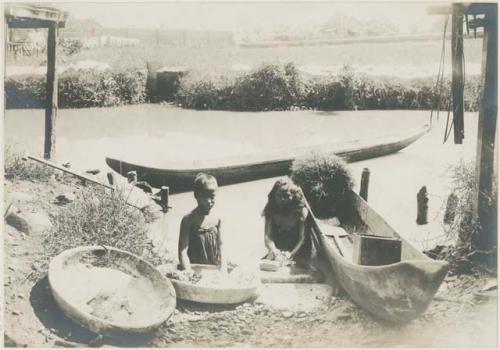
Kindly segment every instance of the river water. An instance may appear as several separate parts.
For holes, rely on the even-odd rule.
[[[281,148],[339,142],[410,133],[429,122],[430,111],[362,111],[328,112],[304,111],[270,112],[193,111],[160,104],[108,108],[59,110],[57,124],[57,162],[70,162],[74,170],[101,169],[103,178],[108,169],[104,161],[107,155],[136,162],[140,164],[168,167],[169,162],[202,159],[264,151],[275,151]],[[371,172],[368,202],[399,232],[422,249],[429,248],[441,240],[443,233],[442,223],[443,206],[449,191],[448,167],[462,160],[472,160],[475,154],[477,114],[466,114],[464,145],[454,145],[452,138],[443,144],[446,115],[442,113],[439,121],[434,117],[434,128],[414,144],[395,155],[349,164],[357,188],[363,167],[368,167]],[[275,178],[223,187],[219,190],[216,207],[224,219],[224,234],[229,258],[233,260],[254,259],[263,252],[263,221],[260,214]],[[44,110],[8,110],[5,114],[4,125],[6,144],[14,143],[32,153],[39,154],[43,151]],[[176,250],[179,222],[181,217],[197,205],[191,193],[172,195],[170,203],[173,207],[155,238],[165,241],[165,247],[172,251]],[[429,192],[429,225],[416,226],[416,193],[424,184]]]

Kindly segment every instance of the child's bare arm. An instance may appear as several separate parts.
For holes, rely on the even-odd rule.
[[[274,253],[277,249],[274,242],[272,238],[272,230],[271,219],[266,216],[265,219],[265,245],[269,252],[274,254]]]
[[[191,270],[190,260],[187,253],[189,246],[189,238],[190,232],[191,220],[190,216],[184,216],[181,222],[179,239],[178,248],[178,253],[179,261],[181,269],[187,270]]]

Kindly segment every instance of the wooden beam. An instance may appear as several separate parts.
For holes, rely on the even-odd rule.
[[[52,7],[32,5],[24,3],[15,3],[6,5],[5,10],[5,16],[8,18],[16,18],[35,19],[54,22],[65,22],[67,18],[68,13]]]
[[[44,159],[52,159],[55,157],[56,139],[56,123],[58,104],[58,85],[56,61],[57,61],[57,24],[53,23],[48,31],[47,54],[47,71],[46,94],[45,126],[45,128]]]
[[[451,47],[452,51],[452,85],[453,107],[453,118],[454,140],[455,144],[462,144],[464,136],[464,102],[463,98],[464,86],[463,38],[463,8],[462,4],[453,4],[452,25],[452,43]]]
[[[8,18],[7,21],[9,28],[19,28],[23,29],[23,28],[27,29],[34,28],[49,28],[52,24],[56,22],[44,20],[37,19],[15,18]],[[65,23],[63,22],[58,22],[57,23],[59,28],[63,28],[65,27]]]
[[[478,137],[476,161],[476,191],[474,205],[474,215],[478,219],[481,226],[477,244],[479,249],[484,250],[488,250],[497,245],[497,209],[498,199],[493,197],[492,193],[494,177],[494,158],[495,140],[497,125],[497,110],[498,88],[497,73],[498,75],[498,19],[497,6],[494,6],[492,10],[487,13],[485,17],[485,31],[483,39],[483,49],[482,78],[483,84],[482,99],[479,112]]]

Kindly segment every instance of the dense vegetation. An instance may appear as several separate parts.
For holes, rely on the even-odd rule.
[[[144,103],[146,98],[146,75],[143,71],[133,70],[126,70],[114,71],[110,70],[98,71],[90,70],[66,70],[59,78],[58,103],[60,108],[104,107]],[[6,108],[43,108],[45,104],[45,77],[18,76],[5,79]]]
[[[246,111],[258,111],[304,109],[330,110],[383,109],[447,109],[450,104],[450,81],[445,81],[442,87],[437,86],[434,80],[430,78],[410,79],[370,76],[358,74],[347,65],[337,76],[306,76],[299,71],[293,63],[283,65],[265,64],[247,73],[214,75],[190,73],[182,76],[176,98],[177,104],[183,108]],[[150,100],[146,86],[147,78],[144,71],[127,69],[98,71],[92,70],[79,71],[69,70],[64,72],[59,79],[59,107],[64,108],[105,107],[129,104],[138,104]],[[18,76],[14,78],[6,78],[5,89],[7,108],[39,108],[44,106],[45,88],[45,77]],[[466,111],[477,111],[480,97],[480,81],[478,76],[467,78],[464,95]]]

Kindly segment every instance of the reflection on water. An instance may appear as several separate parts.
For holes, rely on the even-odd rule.
[[[173,161],[202,159],[260,151],[273,151],[279,148],[347,141],[404,133],[428,123],[430,113],[426,111],[366,111],[325,113],[312,111],[250,113],[246,112],[196,111],[161,105],[145,105],[115,108],[58,110],[57,151],[59,162],[71,162],[74,169],[101,168],[105,172],[109,171],[104,161],[106,155],[147,164],[168,164]],[[442,117],[433,130],[413,145],[394,155],[350,164],[353,177],[357,183],[364,167],[369,167],[371,171],[369,202],[396,230],[423,249],[437,242],[428,240],[442,235],[442,208],[448,192],[447,167],[462,159],[473,159],[475,152],[476,114],[467,114],[465,121],[466,138],[463,145],[453,145],[451,139],[444,146],[442,139],[446,120]],[[274,178],[220,188],[216,207],[225,218],[224,230],[230,257],[236,259],[256,257],[263,252],[263,221],[260,215]],[[30,152],[41,153],[43,146],[44,114],[43,110],[8,110],[5,117],[5,135],[7,140],[14,140]],[[196,205],[192,192],[173,196],[170,204],[174,207],[168,215],[167,246],[175,252],[180,218]],[[430,193],[429,208],[429,225],[416,226],[416,192],[425,185]]]
[[[192,160],[247,153],[257,150],[271,151],[286,147],[348,141],[355,139],[362,139],[396,133],[400,130],[411,129],[420,126],[428,121],[428,112],[386,111],[339,112],[331,113],[308,111],[286,112],[244,112],[194,111],[159,105],[143,105],[114,108],[86,109],[62,109],[58,111],[56,148],[58,159],[62,162],[69,161],[76,166],[87,167],[105,167],[104,156],[113,156],[143,163],[166,164],[172,161],[188,159]],[[8,110],[5,119],[5,132],[7,139],[14,139],[32,152],[39,153],[43,150],[44,110]]]

